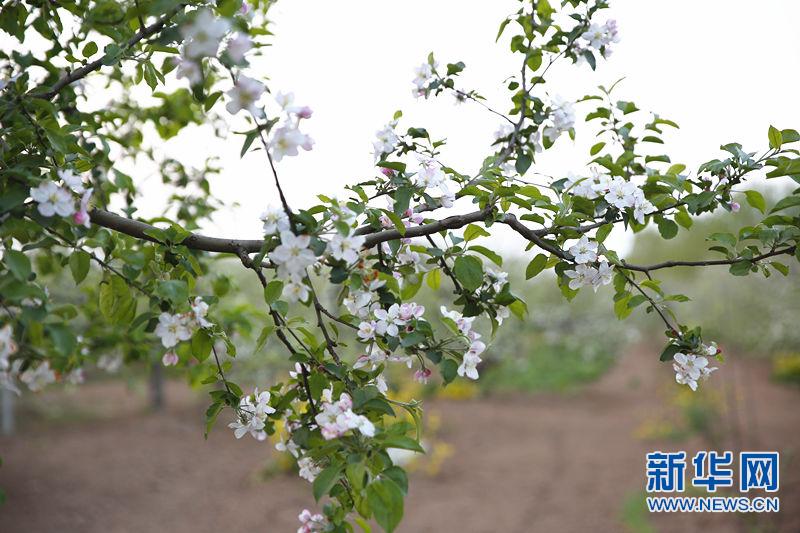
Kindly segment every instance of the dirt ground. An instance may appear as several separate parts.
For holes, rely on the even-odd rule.
[[[279,532],[296,531],[298,511],[315,506],[306,482],[291,474],[278,474],[265,480],[261,474],[272,453],[269,445],[249,439],[237,440],[220,424],[205,442],[202,437],[203,406],[178,383],[169,386],[167,411],[153,415],[142,409],[142,397],[119,382],[85,386],[76,394],[102,415],[55,425],[27,424],[12,438],[0,438],[0,485],[7,493],[7,503],[0,508],[0,532],[191,532],[244,531]],[[670,410],[665,399],[673,389],[667,368],[657,364],[656,352],[638,350],[625,356],[599,381],[575,393],[479,398],[465,401],[439,400],[428,402],[425,410],[436,413],[442,421],[436,438],[450,443],[454,452],[437,475],[413,473],[402,532],[546,532],[625,531],[632,518],[623,518],[625,502],[643,494],[645,453],[655,450],[708,449],[708,444],[696,434],[686,440],[642,440],[640,428]],[[800,390],[769,383],[766,365],[731,359],[714,378],[720,395],[729,405],[720,417],[724,432],[717,449],[779,450],[781,454],[780,513],[771,517],[716,514],[638,514],[658,531],[742,532],[747,531],[800,531]],[[48,398],[57,411],[60,396]]]

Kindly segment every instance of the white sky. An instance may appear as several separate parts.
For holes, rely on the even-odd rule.
[[[513,0],[482,2],[458,0],[354,1],[346,4],[308,0],[280,1],[272,12],[273,46],[251,67],[253,77],[269,76],[272,90],[294,91],[298,103],[312,106],[314,115],[303,128],[317,141],[314,150],[279,162],[278,169],[290,204],[295,207],[310,206],[316,194],[343,195],[342,186],[373,175],[371,144],[376,130],[388,121],[396,109],[404,110],[401,131],[410,125],[427,127],[433,136],[449,139],[442,161],[467,173],[474,171],[485,156],[500,119],[474,104],[455,105],[451,96],[416,101],[411,95],[413,70],[432,50],[441,64],[462,60],[468,65],[460,86],[480,91],[494,108],[505,111],[509,106],[503,80],[518,70],[519,59],[507,51],[506,42],[493,43],[499,22],[519,5]],[[600,61],[595,74],[586,65],[577,69],[567,62],[549,73],[548,90],[573,100],[594,91],[595,87],[626,77],[615,93],[618,99],[635,101],[640,109],[652,110],[681,124],[680,130],[667,136],[666,152],[692,170],[703,161],[721,156],[717,146],[736,140],[750,150],[765,149],[767,126],[800,128],[800,107],[797,102],[800,55],[800,1],[673,0],[669,2],[612,0],[612,9],[603,11],[598,19],[617,18],[622,39],[609,61]],[[218,214],[205,233],[226,237],[259,238],[258,214],[277,199],[262,153],[253,152],[240,161],[241,135],[222,142],[195,133],[166,143],[163,149],[187,163],[200,166],[207,155],[219,154],[224,172],[212,181],[213,193],[240,207]],[[589,158],[587,148],[595,142],[589,130],[582,130],[573,149],[566,137],[534,166],[551,174],[583,169]],[[143,214],[155,214],[162,196],[153,195],[141,205]],[[523,243],[503,244],[503,248],[523,250]],[[158,189],[151,178],[146,186],[155,193]],[[581,118],[589,111],[585,104],[577,114]]]

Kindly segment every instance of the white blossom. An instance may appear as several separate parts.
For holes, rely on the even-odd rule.
[[[283,287],[282,295],[288,303],[303,302],[308,299],[310,293],[308,288],[302,281],[302,280],[293,276]]]
[[[270,259],[279,266],[278,273],[280,277],[287,279],[291,276],[301,276],[305,274],[306,268],[312,265],[316,262],[316,257],[313,251],[309,249],[310,241],[310,236],[306,235],[296,235],[289,231],[283,231],[280,233],[281,243],[269,255]]]
[[[573,128],[575,123],[575,115],[572,103],[564,100],[559,97],[552,98],[550,106],[550,113],[549,117],[552,123],[551,125],[546,127],[544,131],[544,135],[553,142],[563,133]]]
[[[109,373],[114,373],[118,372],[121,367],[123,363],[123,358],[118,355],[110,355],[104,354],[98,358],[97,367]]]
[[[485,344],[480,341],[473,341],[468,350],[464,355],[461,364],[457,370],[458,376],[467,377],[474,380],[477,380],[479,376],[477,369],[477,365],[482,361],[479,356],[485,349]]]
[[[309,482],[312,483],[323,469],[312,458],[305,456],[298,459],[297,463],[299,470],[299,476]]]
[[[90,216],[88,212],[88,208],[93,192],[93,188],[89,188],[84,193],[79,203],[79,207],[73,216],[73,221],[78,225],[82,225],[87,228],[91,227]]]
[[[345,261],[349,265],[358,261],[359,257],[359,252],[365,241],[365,237],[361,235],[344,236],[340,234],[336,234],[327,245],[329,253],[336,259]]]
[[[220,42],[227,32],[230,26],[229,22],[225,19],[215,17],[211,11],[207,9],[199,9],[192,21],[181,28],[181,33],[186,41],[184,47],[184,55],[191,59],[199,59],[203,57],[211,57],[216,56]]]
[[[475,317],[465,317],[460,313],[454,310],[450,311],[444,306],[440,306],[440,311],[443,316],[455,322],[457,328],[462,334],[467,335],[470,331]]]
[[[577,264],[574,270],[568,270],[563,273],[572,280],[569,281],[569,288],[575,290],[585,286],[591,286],[597,273],[597,270],[588,264]]]
[[[322,404],[320,412],[316,415],[315,420],[319,426],[324,439],[329,440],[340,437],[348,431],[356,429],[365,436],[370,437],[374,436],[375,432],[375,428],[369,419],[362,415],[355,414],[352,410],[352,401],[347,393],[342,393],[338,402],[326,402]]]
[[[416,185],[427,189],[439,187],[445,184],[446,176],[438,164],[433,159],[424,159],[420,161],[420,165],[416,174],[415,179]]]
[[[285,231],[290,229],[290,223],[289,218],[284,209],[280,206],[268,206],[265,212],[261,214],[260,219],[263,223],[263,230],[265,234],[273,234]]]
[[[395,122],[386,124],[381,130],[376,131],[376,138],[373,142],[374,154],[377,161],[385,154],[392,152],[400,140],[394,130]]]
[[[206,328],[214,325],[206,319],[209,307],[207,303],[200,297],[196,297],[193,301],[191,307],[195,322],[201,327]]]
[[[82,178],[79,174],[75,174],[72,169],[59,169],[57,174],[64,184],[76,194],[82,194],[85,190]]]
[[[270,144],[273,159],[278,163],[285,156],[297,156],[299,152],[298,148],[302,148],[306,151],[310,151],[313,147],[313,141],[308,135],[304,134],[293,124],[287,124],[274,130]]]
[[[243,33],[237,33],[228,43],[226,50],[228,57],[236,64],[243,64],[245,61],[245,54],[251,49],[253,45],[252,41],[248,35]]]
[[[324,531],[327,527],[328,523],[324,516],[320,514],[312,514],[309,510],[305,509],[299,514],[298,518],[301,524],[296,533],[312,533]]]
[[[595,291],[596,292],[600,286],[610,284],[613,278],[613,266],[610,266],[607,261],[601,261],[592,280],[592,285]]]
[[[26,384],[31,391],[36,392],[41,390],[49,384],[55,382],[56,378],[54,371],[52,370],[48,361],[42,361],[38,366],[29,368],[20,375],[20,381]]]
[[[192,332],[189,326],[186,315],[174,315],[164,312],[159,315],[159,322],[155,329],[155,333],[160,338],[162,343],[165,348],[171,348],[178,344],[178,342],[188,340],[192,337]]]
[[[568,249],[569,253],[573,256],[575,263],[581,264],[582,263],[590,263],[596,261],[598,256],[597,255],[598,244],[594,241],[590,241],[586,235],[583,235],[576,244],[572,246]]]
[[[162,364],[165,366],[175,366],[179,362],[179,358],[177,354],[174,350],[168,350],[162,357]]]
[[[30,188],[30,194],[33,200],[38,203],[37,208],[40,214],[46,217],[50,217],[56,214],[63,217],[71,216],[75,211],[75,202],[73,196],[67,189],[60,187],[51,180],[44,180],[36,187]]]
[[[176,77],[179,79],[183,78],[187,79],[192,86],[202,83],[203,79],[203,72],[201,62],[190,59],[181,58],[178,63],[176,71]]]
[[[266,90],[262,83],[244,75],[240,75],[231,89],[226,92],[230,100],[226,106],[226,108],[231,114],[235,114],[242,110],[245,110],[254,115],[259,115],[260,113],[257,103]]]

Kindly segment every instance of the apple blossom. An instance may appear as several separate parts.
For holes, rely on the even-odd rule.
[[[268,206],[266,210],[261,214],[260,219],[263,223],[263,232],[268,235],[290,230],[290,223],[289,218],[284,209],[280,206]]]
[[[56,376],[51,368],[48,360],[40,363],[35,367],[30,367],[20,375],[20,381],[26,384],[31,391],[38,392],[48,385],[56,381]]]
[[[287,302],[293,303],[306,301],[308,298],[310,293],[308,287],[304,284],[302,280],[294,276],[292,276],[288,282],[284,285],[282,293]]]
[[[575,115],[572,103],[566,101],[559,97],[552,98],[550,106],[551,110],[549,116],[552,124],[544,129],[544,134],[549,140],[553,142],[564,132],[568,131],[574,127],[575,121]]]
[[[73,216],[73,221],[78,225],[82,225],[87,228],[91,227],[90,216],[88,212],[88,208],[93,192],[93,188],[89,188],[84,193],[79,203],[79,207]]]
[[[323,469],[312,458],[305,456],[298,459],[297,463],[299,470],[299,476],[309,482],[312,483]]]
[[[289,231],[280,231],[280,244],[269,254],[269,258],[279,266],[278,273],[281,278],[287,279],[292,275],[300,276],[304,275],[306,268],[312,265],[316,262],[316,256],[313,251],[309,249],[310,241],[310,236],[306,235],[296,235]]]
[[[573,256],[574,261],[579,264],[584,263],[590,263],[596,261],[598,256],[597,255],[598,244],[594,241],[590,241],[586,235],[583,235],[576,244],[568,249],[569,253]]]
[[[176,76],[179,79],[186,78],[192,86],[198,85],[203,82],[203,73],[202,64],[198,61],[184,58],[180,58],[177,63]]]
[[[298,517],[301,524],[296,533],[313,533],[325,531],[328,527],[328,523],[324,516],[320,514],[310,514],[312,513],[305,508]]]
[[[44,180],[36,187],[30,189],[31,198],[38,203],[37,208],[40,214],[46,217],[50,217],[56,214],[63,217],[71,216],[75,211],[75,200],[68,190],[60,187],[51,180]]]
[[[258,101],[264,93],[266,89],[262,83],[245,75],[240,75],[231,89],[226,92],[230,100],[225,108],[232,114],[235,114],[242,110],[244,110],[254,115],[260,115],[261,112],[257,105]]]
[[[203,57],[209,57],[216,56],[221,41],[228,31],[230,27],[230,23],[225,19],[215,17],[211,11],[207,9],[200,9],[196,11],[194,19],[188,24],[181,27],[181,33],[186,41],[184,47],[184,52],[185,56],[191,59],[199,59]]]
[[[162,364],[165,366],[174,366],[178,364],[179,358],[176,352],[172,350],[169,350],[163,355],[162,360]]]
[[[365,241],[365,237],[360,235],[344,236],[340,234],[336,234],[327,245],[328,251],[335,259],[345,261],[348,265],[357,262],[359,258],[359,252]]]
[[[302,133],[293,125],[285,125],[276,129],[273,134],[270,145],[272,149],[272,157],[277,162],[281,161],[285,156],[297,156],[299,152],[298,148],[302,148],[306,151],[310,151],[313,147],[313,141],[309,136]]]
[[[82,194],[85,190],[84,184],[80,175],[74,173],[74,171],[70,169],[61,169],[56,172],[58,176],[67,187],[77,194]]]
[[[178,342],[189,340],[192,334],[186,315],[174,315],[164,312],[159,315],[159,322],[155,329],[155,333],[160,338],[162,343],[165,348],[171,348],[178,344]]]
[[[253,47],[253,42],[247,34],[238,33],[227,43],[226,52],[229,58],[236,64],[241,64],[245,63],[245,55]]]

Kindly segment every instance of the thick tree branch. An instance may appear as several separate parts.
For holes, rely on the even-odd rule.
[[[248,253],[258,252],[263,244],[263,239],[244,240],[209,237],[193,233],[180,244],[196,250],[221,253],[239,254],[239,250],[243,250]],[[93,209],[90,213],[90,219],[92,223],[137,238],[154,242],[160,242],[145,232],[157,229],[153,226],[141,221],[128,218],[100,209]]]

